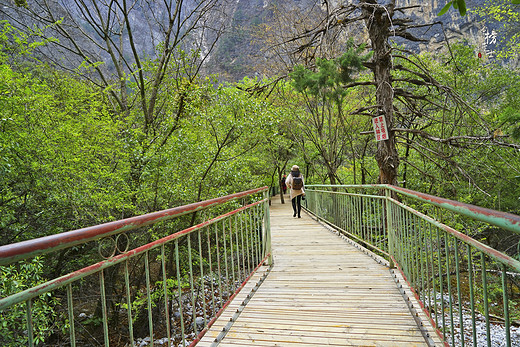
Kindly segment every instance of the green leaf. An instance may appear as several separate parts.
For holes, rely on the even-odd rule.
[[[464,16],[466,13],[466,7],[465,0],[457,0],[459,12],[462,15],[460,16]]]
[[[446,4],[441,10],[438,14],[438,16],[440,16],[446,13],[452,5],[452,2],[450,2]]]

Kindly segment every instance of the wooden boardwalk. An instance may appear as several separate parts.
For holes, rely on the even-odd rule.
[[[229,306],[204,337],[197,346],[217,345],[215,338],[224,336],[218,346],[291,346],[296,345],[321,346],[427,346],[426,341],[410,311],[388,268],[339,237],[303,212],[301,219],[293,218],[290,202],[282,205],[276,197],[270,211],[274,262],[272,270],[267,273],[267,267],[262,268]],[[433,340],[429,344],[441,345],[421,311],[420,317]],[[255,291],[251,290],[263,275],[265,279]],[[246,305],[242,305],[244,300],[248,301]]]

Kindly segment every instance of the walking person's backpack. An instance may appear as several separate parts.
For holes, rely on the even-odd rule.
[[[293,175],[292,188],[295,190],[299,190],[303,188],[303,180],[301,175],[297,176],[299,177],[294,177]]]

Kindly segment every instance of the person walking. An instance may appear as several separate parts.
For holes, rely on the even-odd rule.
[[[281,181],[281,185],[284,196],[285,195],[287,191],[287,187],[286,182],[287,176],[284,174]]]
[[[293,210],[293,217],[301,218],[301,202],[302,198],[305,194],[304,189],[304,181],[303,176],[300,172],[298,165],[293,165],[291,169],[291,173],[287,177],[286,181],[286,185],[290,188],[290,196],[292,204]]]

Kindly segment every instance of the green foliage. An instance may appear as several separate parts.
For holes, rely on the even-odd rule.
[[[20,7],[27,7],[27,0],[15,0],[15,4]]]
[[[448,2],[441,10],[438,14],[439,17],[444,14],[453,6],[454,9],[458,10],[461,16],[464,16],[466,13],[466,7],[465,0],[455,0]]]
[[[520,10],[517,4],[520,4],[520,0],[515,1],[499,0],[488,1],[483,5],[472,9],[472,11],[481,17],[485,24],[494,23],[497,31],[497,40],[500,44],[496,46],[501,48],[495,51],[496,59],[515,60],[517,57],[520,50],[520,32],[517,24],[520,20]]]
[[[505,106],[498,115],[498,119],[504,122],[512,124],[512,130],[511,135],[518,140],[520,140],[520,112],[518,108],[514,108],[510,106]]]
[[[364,69],[363,63],[367,61],[371,55],[370,53],[363,55],[362,54],[366,47],[365,44],[355,47],[353,40],[350,39],[347,44],[346,52],[339,58],[329,60],[318,58],[316,61],[317,71],[313,72],[301,65],[297,65],[294,70],[290,75],[294,82],[294,86],[298,92],[310,91],[308,92],[315,96],[319,96],[328,97],[336,99],[347,94],[344,85],[353,81],[353,75]]]
[[[122,124],[112,119],[103,103],[103,96],[88,85],[58,73],[35,70],[31,73],[16,73],[4,64],[0,70],[0,125],[4,135],[0,140],[1,197],[3,202],[0,206],[1,224],[4,229],[3,241],[13,242],[23,235],[23,238],[39,236],[33,230],[38,230],[40,236],[114,218],[115,210],[127,206],[125,184],[121,174],[125,172],[123,145],[117,138]]]
[[[0,266],[0,297],[4,298],[45,282],[45,280],[42,276],[44,269],[44,263],[41,258],[37,257],[31,261],[23,262],[17,265],[4,266]],[[15,346],[28,345],[28,340],[26,320],[26,304],[24,303],[9,308],[0,312],[0,343],[4,346]],[[31,307],[32,313],[34,344],[43,343],[47,337],[51,334],[56,314],[54,307],[56,304],[56,300],[49,292],[37,298],[33,299]]]
[[[452,0],[447,3],[441,10],[438,14],[438,16],[440,16],[444,14],[453,6],[454,9],[458,10],[461,16],[465,15],[467,11],[466,4],[465,0]],[[510,4],[515,5],[520,4],[520,0],[509,0]]]
[[[426,133],[431,136],[429,140],[415,134],[398,134],[400,154],[404,164],[400,169],[401,178],[406,176],[406,187],[448,198],[459,200],[485,207],[517,213],[519,192],[517,179],[520,160],[518,151],[514,149],[518,144],[515,139],[518,123],[514,110],[518,109],[519,76],[517,72],[501,65],[485,64],[475,56],[473,47],[461,44],[452,46],[452,55],[443,59],[427,53],[396,60],[395,64],[401,64],[411,72],[419,66],[439,84],[451,89],[433,88],[414,84],[396,83],[396,87],[411,91],[418,95],[426,95],[429,102],[418,102],[414,107],[421,110],[420,115],[407,115],[409,105],[396,103],[399,112],[396,116],[397,122],[403,127],[417,130],[417,134]],[[397,71],[393,78],[401,80],[414,79],[416,75]]]
[[[339,178],[337,171],[349,156],[355,170],[359,142],[354,139],[354,129],[359,129],[366,125],[365,121],[356,116],[347,116],[349,110],[353,110],[359,106],[364,91],[360,88],[351,88],[355,79],[360,77],[359,72],[364,70],[364,63],[370,58],[371,54],[363,54],[366,45],[355,46],[351,39],[347,45],[346,52],[339,58],[330,60],[324,59],[316,59],[316,71],[312,71],[302,66],[296,66],[294,70],[290,75],[293,81],[293,86],[296,93],[289,94],[288,99],[295,99],[292,102],[294,110],[292,134],[299,143],[301,149],[306,157],[304,161],[319,164],[319,171],[324,171],[323,175],[327,177],[329,183],[335,184]],[[305,109],[301,106],[305,104]]]

